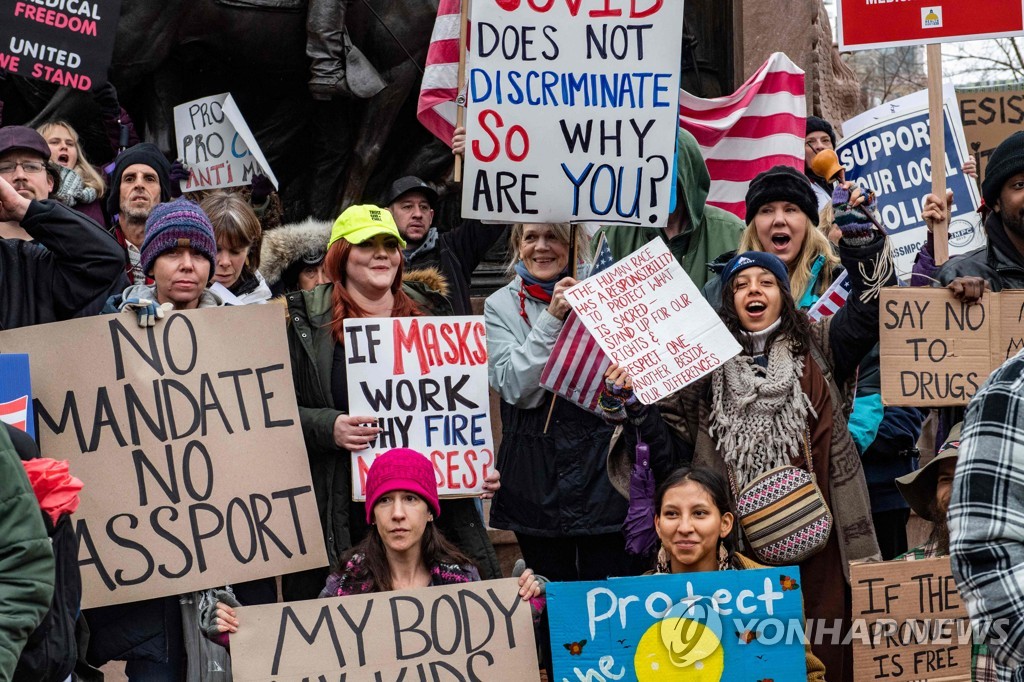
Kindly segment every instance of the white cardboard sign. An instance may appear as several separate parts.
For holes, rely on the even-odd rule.
[[[567,290],[567,300],[610,358],[628,369],[638,399],[645,404],[651,404],[696,381],[739,353],[741,348],[710,305],[673,256],[662,240],[655,239],[610,267]]]

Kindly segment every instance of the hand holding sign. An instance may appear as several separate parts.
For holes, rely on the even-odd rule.
[[[369,424],[377,424],[377,418],[372,416],[354,416],[342,414],[335,420],[333,433],[335,445],[351,452],[364,451],[382,430],[374,426],[365,426]]]
[[[565,277],[555,284],[551,301],[547,309],[549,313],[560,320],[564,320],[570,309],[570,306],[566,298],[565,293],[568,289],[574,286],[579,282],[571,277]]]

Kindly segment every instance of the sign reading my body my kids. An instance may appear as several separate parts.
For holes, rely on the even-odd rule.
[[[467,59],[467,167],[463,193],[463,216],[474,218],[537,223],[590,221],[665,227],[674,189],[674,155],[677,126],[684,0],[478,0],[473,3],[470,49]]]
[[[549,583],[546,593],[555,680],[620,680],[624,682],[646,682],[698,680],[798,680],[806,678],[803,609],[798,567],[617,578],[599,582]]]
[[[455,317],[426,317],[346,320],[344,324],[349,410],[351,415],[376,417],[382,431],[368,449],[352,453],[353,499],[364,500],[366,473],[377,455],[397,447],[407,447],[422,452],[432,461],[441,497],[466,497],[482,492],[483,479],[494,465],[487,374],[488,360],[483,316]]]
[[[929,128],[927,91],[922,91],[890,102],[857,116],[842,125],[846,135],[838,146],[837,152],[847,178],[876,193],[882,221],[888,231],[898,276],[908,281],[915,258],[927,236],[927,228],[921,217],[922,199],[931,192],[931,145]],[[949,251],[951,255],[960,254],[982,246],[984,241],[977,209],[981,201],[976,183],[960,170],[967,156],[967,149],[953,88],[947,88],[944,101],[946,167],[944,171],[948,188],[954,192],[954,205],[949,226]]]
[[[231,635],[233,678],[236,682],[295,682],[318,680],[353,682],[391,680],[449,682],[492,680],[538,680],[538,665],[530,604],[521,600],[515,578],[286,603],[240,608],[238,632]]]
[[[88,91],[106,82],[120,13],[121,0],[14,0],[0,4],[0,70],[21,76],[83,91]]]
[[[608,356],[615,362],[627,368],[638,399],[645,404],[652,404],[700,378],[740,352],[740,346],[673,256],[664,241],[655,239],[607,269],[567,290],[566,299]]]
[[[203,190],[251,184],[254,174],[265,174],[276,188],[278,184],[276,177],[231,95],[226,93],[196,100],[174,107],[174,120],[178,155],[189,168],[189,179],[181,181],[181,191]]]
[[[72,518],[78,539],[84,608],[141,600],[324,566],[327,562],[295,400],[282,312],[276,305],[175,312],[152,328],[139,329],[134,313],[108,315],[0,332],[0,353],[29,353],[37,433],[42,454],[70,461],[71,469],[84,482],[80,506]]]

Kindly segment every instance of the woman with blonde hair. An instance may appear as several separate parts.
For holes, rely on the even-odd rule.
[[[70,124],[62,120],[45,122],[36,129],[45,140],[52,151],[50,160],[59,166],[61,175],[58,191],[51,197],[97,221],[101,225],[106,226],[106,219],[103,213],[101,200],[106,190],[106,183],[101,173],[89,163],[81,146],[78,134]]]

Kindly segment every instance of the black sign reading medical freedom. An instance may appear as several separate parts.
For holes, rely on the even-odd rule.
[[[111,60],[121,4],[120,0],[17,0],[2,3],[0,11],[0,69],[12,74],[86,91],[107,80],[107,71]]]

